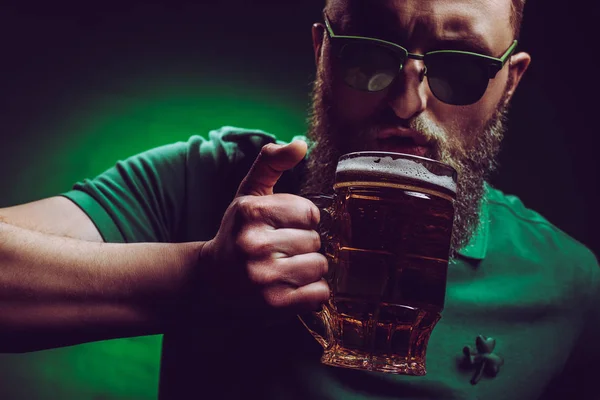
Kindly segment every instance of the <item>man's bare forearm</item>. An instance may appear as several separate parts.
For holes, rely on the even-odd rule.
[[[161,333],[168,323],[166,316],[173,315],[173,310],[196,268],[203,243],[166,244],[150,243],[128,244],[97,243],[49,235],[16,227],[0,221],[0,352],[23,352],[63,346],[98,340]]]

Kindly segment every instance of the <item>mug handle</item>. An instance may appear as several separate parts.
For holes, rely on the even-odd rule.
[[[310,194],[306,194],[301,197],[306,198],[314,203],[320,209],[320,222],[318,228],[319,233],[321,237],[321,247],[320,252],[330,260],[335,256],[335,247],[332,242],[333,234],[335,228],[333,208],[334,195]],[[332,346],[333,340],[332,323],[329,311],[323,304],[320,310],[302,314],[297,316],[300,320],[320,345],[325,349],[327,349]],[[332,272],[331,268],[326,277],[327,281]]]

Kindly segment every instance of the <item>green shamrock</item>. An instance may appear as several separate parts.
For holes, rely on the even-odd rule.
[[[494,338],[487,338],[481,335],[476,338],[476,347],[474,348],[467,346],[463,347],[463,352],[467,366],[471,367],[475,366],[477,368],[475,374],[470,382],[474,385],[478,383],[484,372],[491,377],[495,377],[499,371],[504,362],[503,358],[493,353],[496,342]]]

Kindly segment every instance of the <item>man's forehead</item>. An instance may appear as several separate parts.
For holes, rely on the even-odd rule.
[[[414,35],[429,35],[447,40],[466,38],[470,36],[483,38],[489,48],[499,51],[512,39],[512,31],[510,23],[511,0],[331,0],[328,9],[347,31],[358,30],[365,31],[398,29],[405,37],[400,39],[408,40]]]

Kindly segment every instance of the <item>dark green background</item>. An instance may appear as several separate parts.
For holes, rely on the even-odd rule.
[[[18,3],[0,5],[0,199],[0,207],[31,201],[68,190],[74,182],[100,173],[118,160],[155,146],[187,138],[224,125],[261,128],[278,134],[284,139],[303,132],[313,69],[310,24],[320,18],[321,1],[238,2],[169,5],[165,2],[125,2],[118,5],[104,2],[79,4],[57,3],[38,5]],[[598,253],[600,243],[594,232],[598,219],[596,192],[599,166],[597,145],[599,84],[589,50],[598,49],[595,17],[599,13],[580,2],[556,3],[529,0],[520,48],[531,52],[534,61],[514,100],[509,133],[501,158],[501,171],[492,182],[502,190],[519,195],[528,207],[533,208]],[[0,356],[0,399],[147,399],[156,397],[160,336],[103,342],[29,354]]]

